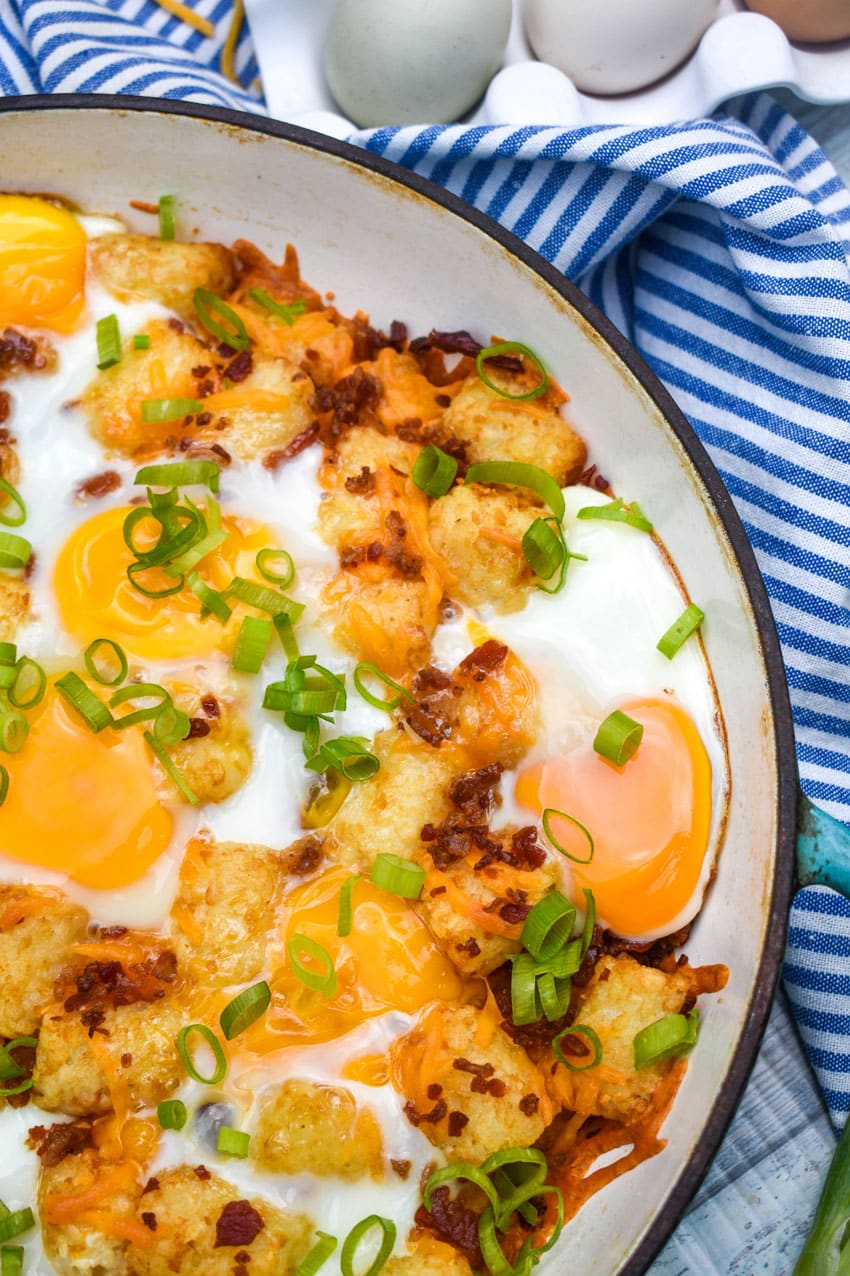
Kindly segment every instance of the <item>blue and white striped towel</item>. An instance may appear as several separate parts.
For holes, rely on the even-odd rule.
[[[850,197],[812,139],[765,94],[735,102],[722,117],[659,128],[426,127],[372,130],[351,140],[433,179],[514,231],[583,287],[637,346],[683,406],[725,480],[754,545],[777,618],[791,689],[803,787],[811,799],[850,823],[850,420]],[[0,0],[0,90],[5,93],[89,91],[136,93],[263,111],[250,35],[245,27],[236,45],[237,86],[218,73],[232,0],[189,0],[197,12],[214,22],[214,36],[204,38],[148,0]],[[850,1108],[850,906],[830,892],[814,887],[798,895],[793,913],[785,984],[837,1126]]]

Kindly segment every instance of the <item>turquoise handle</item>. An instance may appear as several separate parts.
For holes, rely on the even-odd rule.
[[[800,885],[822,884],[829,886],[850,898],[850,829],[812,804],[801,792],[798,803],[797,844],[797,865]]]

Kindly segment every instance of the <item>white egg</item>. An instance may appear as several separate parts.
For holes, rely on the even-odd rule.
[[[325,69],[330,89],[339,106],[360,126],[453,121],[458,118],[480,98],[499,66],[510,30],[512,0],[341,0],[332,20],[325,53]]]
[[[528,38],[536,57],[568,74],[578,88],[588,93],[615,94],[630,92],[643,87],[666,75],[687,57],[718,13],[719,0],[525,0],[525,21]]]

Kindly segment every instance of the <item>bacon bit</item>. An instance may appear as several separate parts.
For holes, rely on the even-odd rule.
[[[418,702],[405,718],[410,729],[434,747],[440,747],[443,741],[449,739],[457,721],[457,700],[463,690],[449,675],[432,666],[427,666],[416,674],[413,680],[413,693]]]
[[[539,1097],[533,1093],[529,1093],[521,1098],[518,1105],[521,1112],[525,1115],[529,1116],[533,1115],[537,1112],[539,1105]]]
[[[398,1177],[404,1181],[408,1179],[412,1165],[411,1160],[390,1158],[390,1163],[393,1170]]]
[[[362,465],[359,475],[350,475],[345,480],[345,487],[348,492],[358,495],[372,495],[375,490],[375,476],[368,465]]]
[[[453,1059],[452,1067],[456,1070],[469,1073],[474,1076],[489,1079],[494,1075],[494,1068],[491,1063],[479,1064],[474,1063],[463,1057]]]
[[[469,1122],[469,1117],[460,1111],[456,1110],[449,1113],[448,1126],[448,1133],[450,1137],[455,1138],[459,1137],[463,1130]]]
[[[124,937],[128,932],[128,928],[123,925],[114,925],[106,927],[98,927],[96,931],[96,937],[98,942],[116,940]]]
[[[443,1087],[438,1083],[431,1083],[427,1089],[427,1095],[429,1099],[433,1101],[439,1098],[443,1091]]]
[[[0,391],[0,424],[6,423],[11,413],[11,396],[5,391]],[[3,442],[9,441],[4,439]]]
[[[253,352],[249,349],[245,349],[236,354],[224,370],[224,376],[235,384],[243,381],[249,376],[253,369]]]
[[[433,898],[446,893],[446,886],[442,885],[434,888],[429,891],[429,897]]]
[[[194,1166],[194,1172],[198,1179],[202,1181],[207,1181],[212,1177],[210,1171],[203,1165]]]
[[[445,1100],[439,1098],[430,1113],[420,1113],[411,1099],[404,1103],[404,1112],[411,1124],[418,1127],[424,1124],[437,1124],[446,1116],[448,1109]]]
[[[224,1207],[216,1223],[216,1235],[215,1248],[230,1246],[249,1246],[265,1227],[264,1219],[248,1200],[229,1201]]]
[[[202,379],[207,376],[208,376],[211,371],[211,365],[199,365],[192,368],[191,373],[192,376],[197,379]]]
[[[313,421],[310,425],[294,437],[285,447],[271,451],[263,458],[263,465],[267,470],[274,471],[281,465],[293,458],[313,443],[319,437],[320,427],[318,421]]]
[[[357,366],[353,372],[342,378],[333,387],[319,386],[310,402],[313,410],[322,415],[331,414],[323,432],[328,442],[334,442],[343,433],[354,426],[370,423],[374,420],[375,410],[383,392],[383,386],[380,380]]]
[[[167,321],[167,325],[169,328],[177,333],[183,333],[185,330],[185,324],[180,320],[175,317],[170,317]]]
[[[414,1216],[417,1226],[433,1231],[441,1239],[452,1245],[466,1256],[473,1270],[482,1270],[484,1266],[478,1240],[479,1215],[473,1210],[462,1205],[459,1200],[452,1199],[449,1186],[440,1186],[433,1192],[430,1212],[421,1205]]]
[[[51,369],[55,365],[56,355],[51,345],[42,337],[31,338],[10,327],[6,327],[0,337],[0,380],[21,371],[34,372]]]
[[[308,835],[294,842],[284,854],[284,868],[287,873],[299,876],[305,876],[315,870],[319,865],[323,857],[323,844],[320,838],[313,835]]]
[[[446,353],[456,353],[475,358],[484,347],[466,330],[447,332],[432,329],[426,337],[416,338],[410,342],[409,349],[411,353],[419,353],[432,348],[438,349]]]
[[[527,904],[522,904],[509,902],[502,905],[498,910],[498,914],[507,924],[517,925],[525,920],[531,910],[531,905]]]
[[[121,1055],[120,1063],[122,1067],[126,1069],[132,1065],[133,1057],[130,1052],[126,1052]]]
[[[118,960],[89,962],[75,977],[76,991],[64,1000],[64,1011],[72,1013],[85,1007],[83,1021],[90,1029],[90,1035],[103,1021],[105,1011],[111,1009],[140,1002],[152,1002],[163,997],[166,991],[161,985],[173,982],[176,977],[177,959],[173,951],[167,950],[147,958],[144,962],[131,964],[127,970]]]
[[[508,654],[508,647],[494,639],[489,639],[473,650],[461,663],[459,667],[459,673],[472,676],[473,681],[481,682],[504,662]]]
[[[34,573],[37,563],[37,555],[35,551],[31,551],[30,557],[24,570],[24,579],[30,579]]]
[[[386,558],[404,579],[417,579],[421,577],[423,561],[421,556],[409,553],[406,547],[407,528],[404,520],[399,512],[393,509],[388,512],[385,519],[385,524],[389,537],[389,543],[382,548]]]
[[[204,712],[208,718],[218,718],[220,713],[219,703],[214,695],[210,694],[206,694],[200,698],[200,705]]]
[[[194,717],[189,719],[189,731],[186,739],[196,739],[205,737],[210,734],[211,729],[208,721],[203,718]]]
[[[465,942],[456,944],[456,950],[467,953],[470,957],[474,958],[480,955],[481,949],[474,937],[470,937]],[[431,895],[435,894],[435,891],[431,891]]]
[[[577,481],[578,484],[590,487],[601,492],[605,492],[610,490],[610,486],[608,481],[602,474],[597,471],[597,466],[593,463],[582,473]]]
[[[91,498],[99,498],[121,487],[121,477],[115,470],[109,470],[93,476],[81,482],[74,491],[77,500],[83,502]]]
[[[435,395],[435,401],[437,405],[446,408],[450,406],[452,401],[450,396],[443,394]]]
[[[146,1211],[141,1213],[141,1219],[143,1223],[150,1231],[157,1231],[157,1223],[156,1214]]]
[[[75,1120],[70,1122],[56,1123],[48,1127],[36,1126],[29,1129],[27,1142],[29,1147],[35,1150],[44,1167],[49,1168],[55,1167],[67,1156],[78,1155],[88,1148],[93,1147],[92,1125],[90,1121]]]
[[[148,1193],[159,1189],[160,1185],[158,1178],[154,1177],[149,1178],[142,1191],[142,1196]]]
[[[129,200],[129,206],[138,211],[153,215],[157,215],[159,211],[159,206],[148,201],[138,200]]]

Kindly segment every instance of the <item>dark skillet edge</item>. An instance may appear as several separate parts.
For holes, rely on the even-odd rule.
[[[777,823],[775,868],[765,939],[745,1027],[698,1144],[689,1157],[662,1208],[617,1276],[642,1276],[671,1235],[700,1184],[736,1110],[758,1052],[781,969],[794,876],[798,781],[792,713],[783,659],[768,597],[749,539],[722,480],[688,420],[653,371],[615,326],[571,281],[517,237],[449,191],[383,157],[316,132],[260,116],[178,100],[99,94],[60,94],[0,98],[0,112],[91,109],[188,116],[283,139],[346,160],[404,186],[460,217],[501,245],[560,294],[601,335],[666,418],[698,474],[732,546],[747,591],[761,645],[773,715],[777,786]]]

